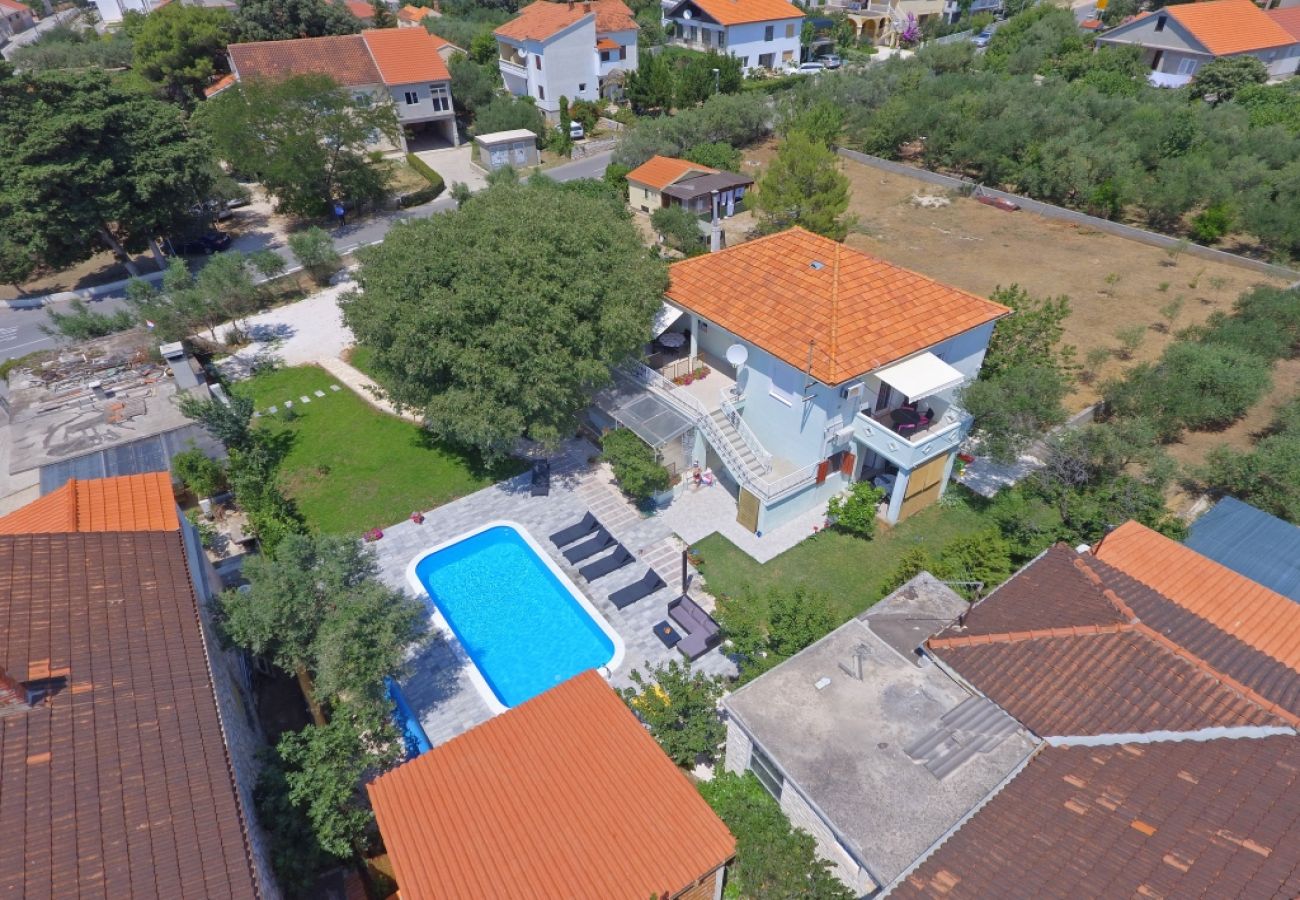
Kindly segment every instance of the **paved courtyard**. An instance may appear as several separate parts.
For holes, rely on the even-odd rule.
[[[405,574],[411,559],[428,548],[494,520],[507,520],[522,526],[576,584],[622,638],[627,648],[623,664],[611,674],[614,687],[630,686],[629,672],[683,657],[664,647],[652,633],[653,624],[667,618],[667,603],[680,592],[681,544],[663,517],[643,517],[625,501],[613,485],[607,468],[587,462],[596,451],[588,444],[576,441],[553,463],[551,493],[546,497],[531,497],[528,474],[495,485],[426,513],[423,525],[405,521],[384,530],[384,537],[371,545],[379,558],[382,579],[396,589],[410,591]],[[434,747],[490,718],[492,714],[467,675],[468,660],[457,641],[437,636],[417,653],[401,688]],[[590,510],[636,558],[637,562],[589,585],[547,539],[550,534],[580,519]],[[611,592],[641,578],[647,566],[655,569],[669,586],[621,611],[607,600]],[[695,662],[695,669],[713,674],[735,675],[735,664],[714,649]],[[691,592],[707,609],[712,601],[695,590]]]

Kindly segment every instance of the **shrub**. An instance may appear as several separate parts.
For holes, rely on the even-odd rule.
[[[878,505],[884,497],[884,490],[874,487],[869,481],[860,481],[852,485],[847,496],[832,497],[828,504],[828,516],[837,530],[866,539],[873,538],[876,528],[876,514]]]
[[[289,236],[288,241],[291,251],[314,282],[320,285],[325,285],[341,266],[341,257],[335,249],[331,237],[320,227],[312,227]]]
[[[1211,244],[1218,240],[1228,233],[1233,224],[1235,217],[1231,207],[1223,202],[1212,204],[1192,219],[1191,226],[1192,237],[1199,243],[1206,244]]]
[[[624,492],[637,501],[647,501],[655,494],[667,489],[671,483],[670,472],[657,461],[654,450],[628,429],[620,428],[605,435],[602,441],[603,458],[611,465],[615,478]]]
[[[1195,472],[1195,476],[1207,489],[1220,494],[1230,494],[1265,511],[1300,525],[1300,397],[1290,402],[1277,416],[1268,434],[1248,453],[1224,447],[1215,448],[1208,456],[1206,464]]]
[[[443,190],[445,186],[444,178],[413,153],[408,153],[406,159],[409,166],[427,180],[431,188],[436,188],[435,196]]]
[[[720,597],[715,614],[725,639],[730,642],[732,654],[739,658],[741,682],[749,681],[827,634],[840,623],[829,596],[800,587],[788,593],[773,589],[764,595],[747,593],[742,597]]]
[[[221,464],[209,457],[196,447],[177,454],[172,458],[172,469],[192,494],[198,498],[209,498],[220,492],[226,486],[226,474]]]
[[[986,595],[1010,576],[1012,571],[1010,547],[995,526],[974,533],[958,537],[944,546],[935,565],[935,575],[969,600]]]
[[[633,670],[629,677],[636,687],[623,689],[619,692],[627,704],[645,723],[666,754],[679,766],[693,767],[700,757],[712,761],[725,737],[725,728],[718,714],[717,703],[722,691],[721,678],[693,671],[689,665],[673,659],[666,664],[655,667],[644,675],[639,670]]]
[[[732,172],[738,171],[742,160],[741,151],[724,142],[711,142],[696,145],[686,150],[682,157],[692,162],[709,167]]]
[[[1145,340],[1147,328],[1145,325],[1138,324],[1119,328],[1116,332],[1116,336],[1120,342],[1120,347],[1118,353],[1121,359],[1129,360],[1140,347]]]
[[[631,171],[630,167],[611,163],[606,168],[602,177],[604,182],[619,193],[625,203],[629,199],[629,185],[626,179],[627,174]]]
[[[930,570],[934,567],[933,559],[924,547],[916,546],[904,551],[899,557],[895,568],[882,587],[883,594],[888,595],[922,572]]]
[[[73,299],[68,305],[68,312],[62,312],[52,309],[47,309],[47,315],[54,327],[42,326],[42,330],[51,335],[60,335],[75,340],[87,340],[126,330],[135,325],[135,318],[130,310],[122,309],[107,314],[92,310],[82,299]]]
[[[699,227],[700,219],[694,213],[682,206],[670,206],[657,209],[651,214],[651,227],[661,236],[667,245],[688,256],[697,255],[704,252],[703,235]]]

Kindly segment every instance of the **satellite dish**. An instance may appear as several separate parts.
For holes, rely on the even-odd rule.
[[[726,350],[726,360],[734,367],[738,368],[746,363],[748,354],[747,349],[744,345],[738,344],[733,344]]]
[[[688,20],[692,18],[692,13],[689,9],[683,11],[682,16],[683,18]]]

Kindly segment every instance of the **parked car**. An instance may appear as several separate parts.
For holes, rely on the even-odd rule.
[[[174,253],[181,256],[198,255],[209,255],[227,249],[232,243],[231,235],[214,229],[187,238],[170,241]]]
[[[233,215],[226,202],[216,199],[211,199],[204,203],[196,204],[190,208],[190,213],[196,219],[210,221],[224,221]]]
[[[814,74],[818,74],[824,71],[826,67],[820,61],[809,61],[801,64],[794,70],[794,74],[805,75]]]
[[[978,49],[982,49],[987,47],[994,33],[992,28],[986,27],[977,34],[972,40],[972,44]]]
[[[570,122],[570,138],[573,140],[579,140],[585,138],[585,130],[583,124],[580,122],[575,120]]]
[[[824,54],[817,57],[817,61],[822,63],[824,68],[833,70],[841,67],[842,61],[838,55],[834,54]]]

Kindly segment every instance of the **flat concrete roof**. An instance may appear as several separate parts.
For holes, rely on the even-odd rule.
[[[944,727],[940,719],[966,701],[981,701],[927,658],[918,663],[905,628],[910,619],[918,635],[935,621],[946,625],[969,605],[926,572],[872,608],[724,699],[724,705],[735,720],[838,833],[839,839],[880,885],[889,884],[1016,770],[1037,746],[1035,738],[990,703],[982,721],[995,716],[1004,737],[985,752],[974,752],[944,778],[932,774],[925,758],[915,759],[905,751]],[[960,739],[940,742],[940,749],[958,747],[971,733]],[[853,677],[860,658],[862,678]],[[876,629],[891,633],[889,642]]]
[[[474,136],[475,142],[482,144],[491,144],[509,141],[526,140],[537,141],[537,135],[529,129],[515,129]]]

